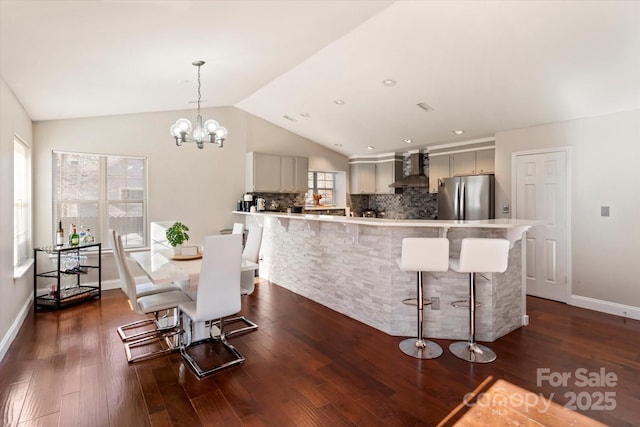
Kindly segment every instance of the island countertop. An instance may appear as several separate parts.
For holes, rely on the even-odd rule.
[[[492,228],[507,229],[514,228],[529,227],[542,224],[542,221],[525,219],[510,219],[506,218],[500,219],[474,220],[439,220],[405,219],[371,218],[359,217],[349,217],[330,215],[323,215],[302,213],[302,214],[270,212],[250,212],[234,211],[233,213],[242,215],[261,216],[267,215],[280,218],[312,221],[333,222],[352,224],[387,227],[425,227],[448,228]]]

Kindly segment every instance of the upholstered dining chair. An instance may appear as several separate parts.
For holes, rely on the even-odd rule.
[[[238,234],[208,236],[204,238],[204,251],[201,270],[198,283],[196,301],[185,302],[179,305],[181,329],[185,330],[182,336],[180,351],[183,358],[200,378],[228,367],[242,363],[245,359],[236,348],[228,342],[225,327],[227,317],[238,313],[241,308],[240,280],[241,264],[242,236]],[[220,345],[231,357],[227,360],[205,368],[198,362],[193,354],[199,345]],[[193,328],[190,335],[185,329],[185,315],[192,329],[196,323],[208,322],[209,328],[208,336],[197,341],[189,342],[189,337],[193,335]],[[217,330],[213,329],[217,324]]]
[[[147,359],[165,353],[176,350],[177,346],[175,341],[179,332],[177,323],[175,322],[167,327],[162,327],[158,321],[160,312],[176,309],[180,304],[190,301],[189,297],[181,291],[177,290],[142,296],[138,296],[134,277],[127,261],[122,257],[123,262],[118,265],[120,275],[125,284],[127,294],[132,309],[137,313],[142,315],[153,314],[157,329],[151,335],[147,333],[145,337],[134,341],[125,341],[125,351],[129,362]],[[160,347],[160,350],[144,351],[134,356],[132,352],[133,348],[144,347],[157,343]],[[115,242],[121,254],[125,253],[121,237],[117,234]],[[121,337],[124,332],[119,330]]]
[[[123,292],[128,295],[123,264],[131,262],[124,252],[120,250],[117,240],[120,236],[118,232],[113,229],[109,229],[108,234],[114,255],[116,266],[120,276],[120,285]],[[117,328],[119,334],[122,341],[126,341],[135,340],[155,333],[158,328],[144,330],[130,335],[126,335],[126,331],[140,329],[146,325],[155,324],[155,319],[148,318],[142,320],[123,325]],[[136,283],[136,295],[139,297],[172,291],[181,290],[178,286],[172,283],[157,285],[150,282]]]

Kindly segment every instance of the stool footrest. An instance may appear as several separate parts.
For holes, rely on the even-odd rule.
[[[469,308],[470,304],[469,300],[467,299],[465,300],[461,300],[453,301],[450,305],[456,308]],[[476,301],[475,306],[476,308],[482,306],[482,304]]]
[[[416,306],[418,305],[417,298],[407,298],[403,300],[402,301],[403,304],[412,306]],[[425,298],[423,302],[423,305],[426,306],[431,305],[431,301],[430,300]]]

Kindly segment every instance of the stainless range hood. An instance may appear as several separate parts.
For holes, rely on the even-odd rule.
[[[410,174],[407,176],[389,185],[389,187],[396,188],[428,188],[429,184],[428,177],[424,175],[423,162],[424,162],[422,153],[415,153],[410,156]]]

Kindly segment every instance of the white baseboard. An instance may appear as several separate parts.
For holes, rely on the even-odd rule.
[[[590,309],[596,311],[602,312],[636,320],[640,320],[640,307],[636,307],[587,297],[576,295],[571,295],[568,302],[569,305]]]
[[[2,361],[10,346],[13,341],[17,335],[22,325],[28,314],[29,310],[31,310],[34,296],[32,291],[25,303],[15,319],[13,323],[0,343],[0,361]]]

